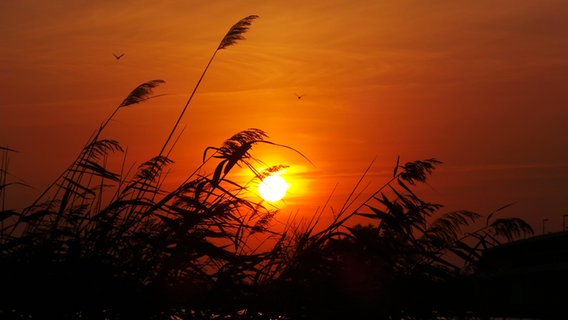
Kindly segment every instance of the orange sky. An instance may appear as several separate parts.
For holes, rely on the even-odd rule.
[[[391,173],[398,154],[403,162],[435,157],[443,162],[423,191],[425,199],[446,205],[442,211],[465,209],[484,214],[511,202],[517,202],[501,214],[526,218],[539,233],[546,217],[548,231],[561,231],[563,214],[568,214],[568,89],[568,7],[564,0],[550,1],[350,1],[344,0],[298,1],[294,0],[258,1],[119,1],[24,0],[0,2],[0,144],[20,151],[10,156],[9,172],[37,189],[14,187],[8,194],[8,207],[22,204],[20,197],[33,198],[71,162],[93,131],[138,84],[158,78],[167,81],[155,91],[166,96],[122,110],[105,134],[128,147],[128,161],[139,163],[156,155],[211,55],[230,26],[252,13],[260,16],[245,35],[247,39],[218,53],[181,124],[187,127],[173,154],[172,176],[181,175],[197,165],[206,146],[218,146],[234,133],[253,126],[267,131],[271,141],[291,146],[305,154],[316,167],[292,152],[276,148],[258,148],[256,155],[268,164],[288,164],[292,187],[285,203],[279,204],[283,213],[300,211],[306,215],[313,214],[337,185],[334,208],[338,207],[370,162],[376,158],[372,173],[373,185],[381,185]],[[114,59],[111,53],[126,53],[121,60]]]

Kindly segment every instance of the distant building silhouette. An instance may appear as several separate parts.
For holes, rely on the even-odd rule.
[[[568,319],[568,232],[559,232],[547,234],[513,242],[486,250],[480,260],[475,276],[474,290],[479,309],[489,316],[496,317],[515,317],[543,319]]]

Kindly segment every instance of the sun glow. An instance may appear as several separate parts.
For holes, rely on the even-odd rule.
[[[264,178],[258,185],[258,191],[260,195],[265,201],[272,202],[276,202],[282,199],[285,195],[289,187],[289,186],[285,179],[278,175],[271,175]]]

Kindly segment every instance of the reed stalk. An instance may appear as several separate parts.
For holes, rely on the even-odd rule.
[[[164,153],[175,131],[176,131],[194,96],[203,79],[215,57],[219,51],[235,44],[240,40],[245,40],[243,34],[247,32],[253,20],[257,19],[258,15],[250,15],[242,19],[232,26],[223,38],[206,65],[195,86],[190,94],[188,99],[181,111],[163,145],[158,154],[159,157]]]

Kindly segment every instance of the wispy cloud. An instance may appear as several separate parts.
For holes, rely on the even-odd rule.
[[[444,165],[443,169],[448,172],[477,172],[518,170],[527,170],[550,169],[564,169],[568,168],[568,161],[563,163],[508,163],[494,164],[472,165]]]

